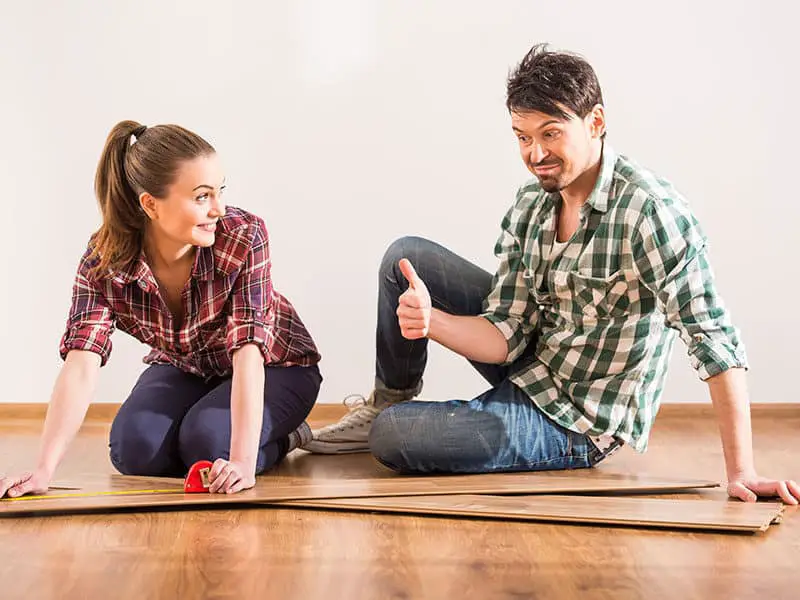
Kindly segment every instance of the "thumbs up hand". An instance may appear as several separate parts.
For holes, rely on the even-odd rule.
[[[397,311],[398,320],[402,335],[407,339],[412,340],[424,338],[429,334],[431,315],[431,301],[429,293],[423,281],[420,279],[410,261],[404,258],[399,263],[400,270],[409,283],[408,289],[400,296]]]

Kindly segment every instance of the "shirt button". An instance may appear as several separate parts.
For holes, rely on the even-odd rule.
[[[695,341],[699,342],[703,341],[704,337],[702,334],[696,334],[693,336]]]
[[[146,282],[142,280],[140,280],[139,283],[139,287],[144,290],[147,286]]]

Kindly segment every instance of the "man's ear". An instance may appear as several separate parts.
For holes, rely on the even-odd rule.
[[[600,138],[606,133],[606,123],[604,107],[600,104],[596,104],[588,115],[592,138]]]

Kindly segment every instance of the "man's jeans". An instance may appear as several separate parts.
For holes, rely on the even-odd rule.
[[[379,414],[370,431],[370,450],[380,462],[395,470],[411,473],[476,473],[584,468],[594,466],[615,448],[601,452],[588,436],[567,430],[547,417],[526,394],[507,378],[511,367],[470,362],[493,387],[471,401],[453,400],[442,402],[411,401],[394,403],[398,400],[411,398],[420,391],[427,358],[427,340],[407,340],[401,334],[396,313],[399,297],[409,286],[397,265],[401,258],[408,258],[429,290],[433,307],[455,315],[478,315],[491,286],[492,275],[433,242],[415,237],[407,237],[394,242],[386,252],[380,268],[377,337],[376,384],[376,404],[392,403]],[[518,361],[529,360],[535,348],[533,340]]]

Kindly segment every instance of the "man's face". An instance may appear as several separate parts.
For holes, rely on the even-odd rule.
[[[521,156],[526,166],[539,180],[544,190],[548,192],[560,191],[571,184],[592,166],[597,159],[597,151],[601,145],[601,136],[605,129],[603,107],[598,105],[583,119],[571,112],[568,119],[533,111],[520,112],[512,111],[512,128],[518,139]]]

